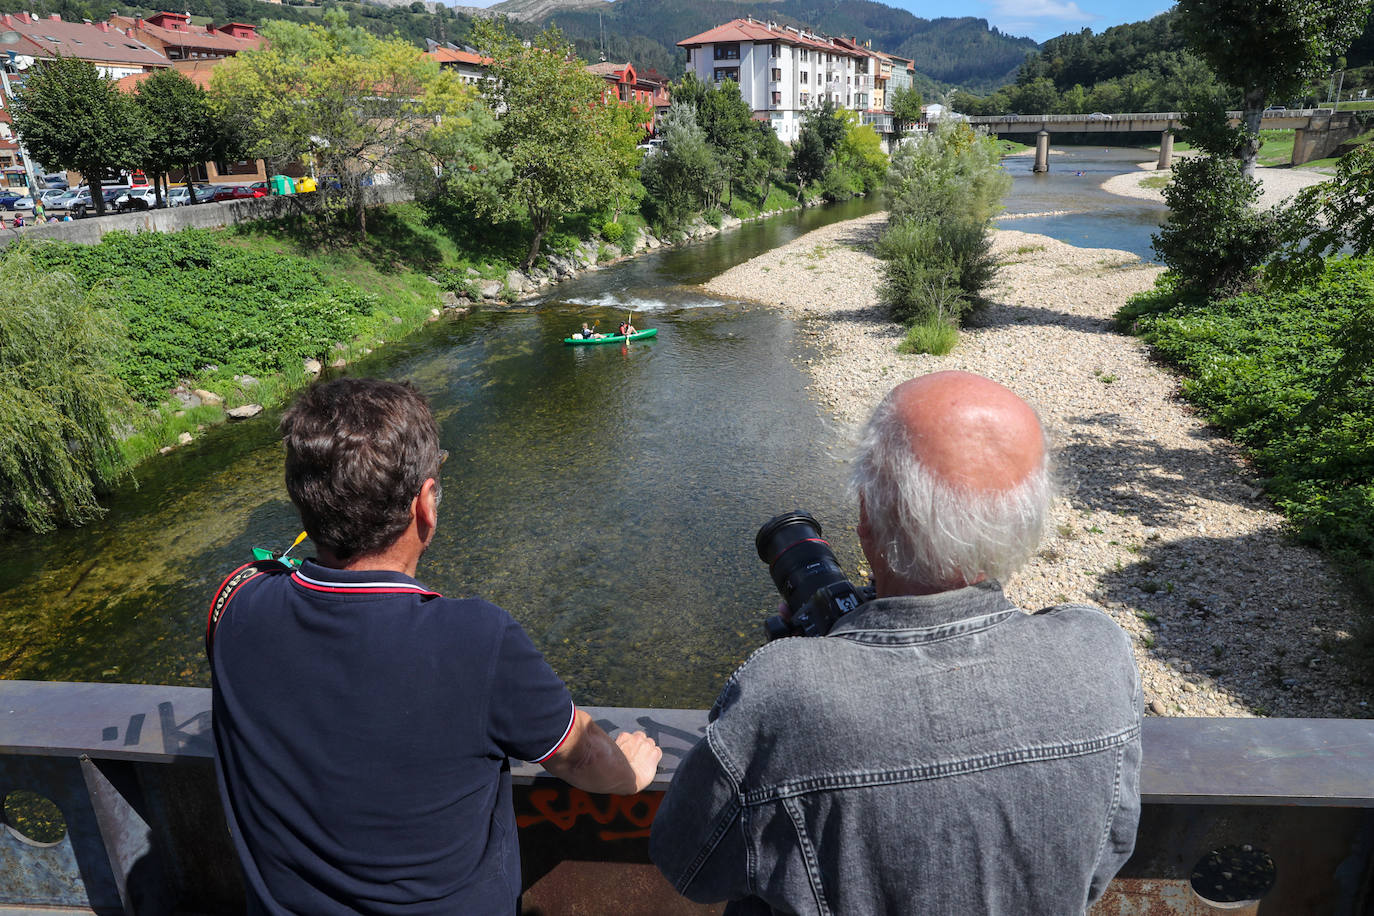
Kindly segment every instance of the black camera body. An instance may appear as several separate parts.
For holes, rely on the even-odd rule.
[[[872,588],[856,588],[845,575],[828,543],[821,536],[821,525],[809,514],[799,509],[772,518],[761,527],[756,537],[756,548],[761,560],[768,564],[773,582],[786,602],[791,615],[790,621],[777,614],[766,619],[764,627],[768,640],[795,635],[824,636],[839,619],[875,596]]]

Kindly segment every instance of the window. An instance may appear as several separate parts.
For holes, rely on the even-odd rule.
[[[809,73],[803,70],[800,74],[800,83],[804,85],[809,83]]]
[[[782,81],[782,72],[780,68],[773,68],[771,71],[771,79],[774,81]]]
[[[772,91],[772,103],[776,105],[780,104],[782,100],[782,95],[781,91]]]
[[[808,61],[808,49],[804,48],[800,48],[800,61]]]
[[[738,78],[739,72],[738,68],[714,68],[713,81],[720,82],[727,80],[732,80],[738,83]]]
[[[691,64],[692,60],[692,49],[688,47],[687,52],[687,63]]]
[[[714,60],[740,60],[740,54],[739,43],[714,44]]]
[[[780,45],[776,43],[770,44],[770,56],[775,59],[780,58]]]
[[[800,105],[804,107],[808,105],[809,99],[809,93],[805,92],[801,92],[799,96],[800,101]]]

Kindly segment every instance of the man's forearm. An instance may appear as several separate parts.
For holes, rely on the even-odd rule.
[[[584,791],[601,794],[615,794],[628,795],[637,792],[636,773],[620,747],[585,711],[578,709],[572,731],[565,745],[566,751],[544,761],[543,766],[551,774]]]

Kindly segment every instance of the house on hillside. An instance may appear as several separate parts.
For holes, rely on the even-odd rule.
[[[234,22],[219,27],[193,24],[189,15],[184,13],[161,12],[145,19],[141,17],[112,16],[109,22],[112,26],[156,49],[172,61],[227,58],[245,50],[256,50],[263,43],[254,25]]]
[[[653,133],[659,117],[666,111],[672,101],[667,81],[662,79],[651,79],[648,75],[640,76],[631,63],[600,62],[586,67],[588,71],[602,78],[607,83],[603,96],[606,103],[615,100],[622,104],[642,103],[650,108],[650,119],[642,125],[647,133]]]
[[[426,56],[437,61],[442,69],[455,71],[461,81],[470,85],[479,85],[486,81],[488,71],[493,59],[451,44],[442,45],[428,38]]]

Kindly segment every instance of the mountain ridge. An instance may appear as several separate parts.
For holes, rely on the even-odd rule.
[[[787,25],[804,26],[826,34],[852,36],[871,41],[874,49],[915,60],[918,82],[927,94],[951,87],[986,91],[1011,82],[1024,59],[1039,47],[1032,39],[1007,36],[979,17],[942,17],[932,20],[871,0],[696,0],[690,6],[672,0],[504,0],[490,8],[490,12],[533,24],[554,24],[561,28],[585,59],[597,60],[603,52],[611,60],[630,60],[642,69],[652,68],[674,77],[683,72],[683,56],[674,43],[730,20],[750,15]]]

